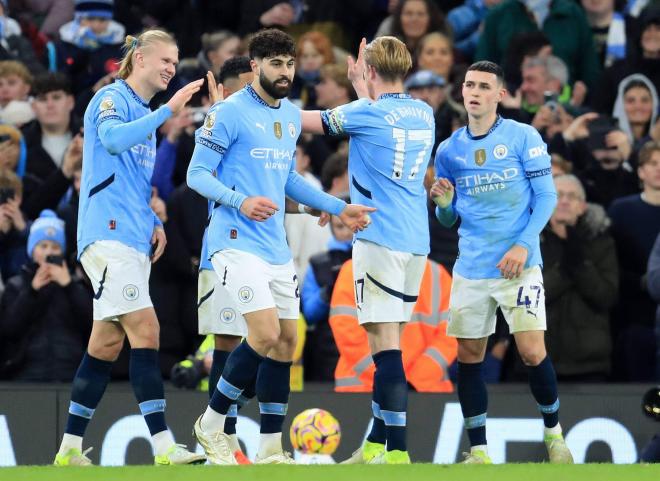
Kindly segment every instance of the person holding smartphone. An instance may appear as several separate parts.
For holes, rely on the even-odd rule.
[[[73,379],[91,326],[92,306],[90,294],[83,281],[72,274],[62,257],[66,247],[64,223],[53,211],[44,210],[30,227],[26,250],[29,258],[19,273],[8,280],[0,305],[0,330],[3,334],[0,349],[0,377],[14,380],[46,382],[67,382]]]

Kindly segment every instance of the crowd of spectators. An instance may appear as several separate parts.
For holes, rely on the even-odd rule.
[[[659,259],[660,255],[660,7],[654,0],[247,0],[228,2],[173,0],[0,0],[0,291],[0,379],[27,381],[67,381],[72,378],[91,328],[92,290],[76,259],[76,227],[82,156],[81,118],[92,95],[115,78],[125,36],[151,27],[172,31],[179,44],[180,64],[169,89],[152,100],[152,108],[164,102],[178,86],[211,70],[230,92],[242,87],[252,73],[245,47],[251,34],[263,27],[280,27],[297,38],[297,65],[290,99],[302,108],[329,109],[357,98],[347,78],[346,57],[354,54],[361,39],[390,34],[404,41],[413,57],[413,69],[405,83],[406,92],[434,108],[437,145],[467,122],[460,91],[464,72],[472,61],[487,59],[505,66],[507,94],[499,114],[535,126],[549,146],[559,199],[557,209],[541,236],[548,320],[547,346],[561,381],[572,382],[648,382],[660,379]],[[195,351],[202,340],[197,334],[196,295],[201,238],[206,221],[206,201],[185,186],[185,174],[194,145],[194,130],[202,124],[210,100],[204,93],[160,128],[151,206],[165,226],[170,245],[151,273],[151,294],[161,325],[161,368],[166,377],[175,363]],[[351,256],[350,237],[336,221],[320,228],[310,216],[288,215],[285,224],[301,288],[302,311],[309,331],[303,361],[307,380],[331,382],[343,340],[333,336],[330,322],[333,288],[342,267]],[[297,171],[321,189],[340,197],[348,196],[347,139],[302,135],[297,148]],[[489,343],[488,380],[494,382],[518,380],[519,367],[504,326]],[[438,225],[430,205],[431,259],[450,273],[457,254],[457,232]],[[112,375],[127,378],[127,356],[122,355]]]

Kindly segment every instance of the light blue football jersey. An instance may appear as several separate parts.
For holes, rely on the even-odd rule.
[[[433,110],[429,105],[406,94],[383,94],[375,101],[362,99],[321,113],[325,130],[332,135],[348,134],[350,138],[349,151],[350,202],[376,207],[377,211],[370,214],[372,222],[368,228],[356,234],[356,239],[364,239],[396,251],[427,255],[430,250],[426,191],[423,182],[434,142],[435,126]]]
[[[502,278],[496,265],[510,248],[517,243],[528,248],[526,267],[542,264],[538,235],[528,239],[522,234],[529,222],[535,198],[531,180],[551,175],[550,157],[545,144],[537,131],[531,126],[500,117],[486,135],[473,137],[465,126],[454,132],[451,137],[440,144],[435,157],[435,176],[448,178],[455,186],[454,208],[461,220],[459,231],[459,256],[453,270],[464,277],[470,279]]]
[[[287,99],[281,99],[279,107],[270,107],[251,86],[247,86],[224,101],[213,105],[207,114],[204,125],[195,132],[196,144],[188,171],[188,185],[212,200],[221,202],[213,211],[208,231],[207,248],[209,258],[217,251],[231,248],[253,253],[270,264],[279,265],[287,263],[292,257],[287,243],[284,227],[285,195],[334,214],[339,214],[345,206],[344,202],[306,184],[295,170],[296,143],[301,129],[301,111]],[[246,196],[265,196],[280,208],[273,216],[264,222],[255,222],[238,211]],[[209,174],[217,168],[217,180]],[[232,191],[227,195],[226,188]]]
[[[79,257],[88,245],[99,240],[116,240],[145,254],[149,255],[154,227],[160,223],[150,207],[151,181],[156,155],[156,138],[155,129],[171,115],[170,107],[164,106],[153,112],[145,101],[123,80],[118,80],[97,92],[89,103],[84,116],[83,166],[80,192],[79,213],[77,236]]]

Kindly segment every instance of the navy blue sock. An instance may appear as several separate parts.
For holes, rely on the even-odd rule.
[[[260,366],[256,380],[256,390],[261,417],[261,422],[260,433],[278,433],[282,432],[282,426],[287,412],[290,389],[290,370],[292,363],[277,361],[266,357]]]
[[[236,403],[243,390],[249,385],[256,376],[260,366],[264,358],[251,348],[245,340],[231,353],[226,362],[225,367],[211,398],[209,405],[213,410],[221,414],[227,414],[231,405]]]
[[[209,389],[208,388],[209,399],[211,398],[220,378],[225,366],[227,360],[231,352],[222,350],[214,349],[213,354],[213,360],[210,372],[208,381]]]
[[[408,388],[402,361],[402,355],[400,350],[385,350],[377,353],[373,356],[378,376],[375,380],[378,384],[378,390],[380,402],[380,412],[384,422],[386,431],[386,447],[388,451],[397,450],[406,451],[406,419]]]
[[[471,446],[483,445],[487,444],[486,437],[486,416],[488,401],[486,385],[483,379],[482,372],[483,362],[475,363],[464,363],[458,362],[458,395],[464,419],[465,425]]]
[[[164,412],[166,405],[162,378],[158,358],[158,351],[154,349],[143,348],[131,349],[129,365],[129,378],[141,412],[152,436],[167,429]]]
[[[366,440],[373,443],[385,444],[387,437],[385,424],[382,416],[380,407],[381,401],[381,382],[379,382],[379,370],[377,367],[374,373],[372,404],[373,421],[371,430]]]
[[[110,373],[113,363],[95,358],[86,352],[82,359],[73,381],[71,399],[65,433],[83,437],[87,426],[96,408],[102,397],[110,378]]]
[[[224,432],[229,435],[236,434],[237,413],[256,395],[255,393],[256,377],[244,390],[237,400],[236,404],[233,404],[230,408],[225,419]]]
[[[549,428],[556,426],[559,421],[559,404],[557,382],[554,368],[548,356],[538,365],[529,367],[529,381],[531,390],[541,412],[544,420],[544,425]]]

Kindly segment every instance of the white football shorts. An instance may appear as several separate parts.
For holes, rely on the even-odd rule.
[[[221,284],[214,270],[204,269],[199,272],[198,283],[198,330],[201,335],[215,334],[220,335],[229,335],[247,337],[247,325],[245,320],[231,300],[229,293]]]
[[[360,324],[371,323],[400,322],[409,322],[419,293],[421,281],[426,267],[426,256],[396,251],[369,241],[358,239],[354,244],[352,252],[354,285],[358,320]]]
[[[149,279],[151,267],[151,260],[147,255],[118,241],[108,240],[97,241],[86,247],[80,259],[85,272],[91,281],[94,292],[93,299],[93,320],[119,321],[118,316],[153,306],[149,293]]]
[[[235,249],[227,249],[216,252],[210,260],[219,279],[219,284],[226,289],[229,294],[229,299],[242,315],[256,311],[271,308],[277,308],[280,319],[290,319],[297,320],[299,316],[300,300],[298,281],[294,265],[292,260],[283,265],[272,265],[255,255],[247,252]]]
[[[519,278],[508,280],[504,278],[484,279],[467,279],[454,272],[453,277],[450,302],[450,319],[448,325],[447,334],[458,338],[477,339],[486,337],[495,332],[496,320],[496,309],[499,305],[508,324],[511,333],[546,329],[545,295],[542,274],[540,266],[534,266],[524,270]]]

